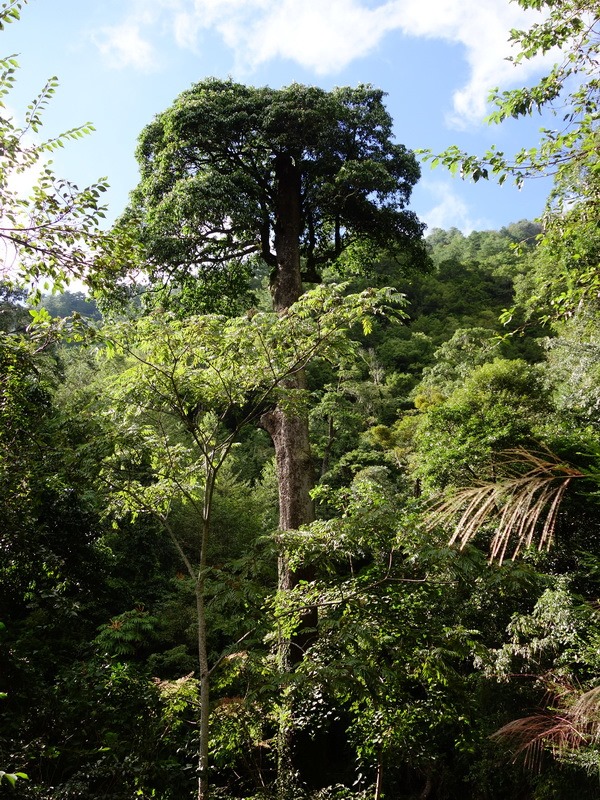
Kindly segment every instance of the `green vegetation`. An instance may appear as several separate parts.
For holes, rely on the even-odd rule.
[[[567,60],[536,87],[497,97],[497,121],[558,100],[569,108],[570,134],[510,163],[498,154],[481,160],[451,150],[439,158],[477,177],[514,175],[518,181],[541,169],[555,169],[557,182],[542,225],[522,220],[498,231],[432,230],[426,240],[407,205],[419,169],[412,154],[390,140],[391,123],[380,91],[364,86],[327,92],[297,85],[277,91],[206,80],[181,96],[143,132],[139,147],[143,177],[129,208],[109,234],[97,231],[99,187],[77,193],[65,228],[49,223],[42,233],[35,214],[58,203],[48,181],[17,202],[10,190],[10,172],[21,158],[38,160],[49,145],[22,152],[19,133],[4,119],[0,200],[25,284],[43,273],[58,284],[85,276],[96,300],[79,292],[30,297],[23,285],[0,284],[0,768],[0,795],[31,800],[231,799],[258,800],[405,800],[597,798],[600,763],[600,529],[597,510],[600,469],[597,151],[597,77],[588,67],[597,53],[594,8],[586,2],[522,3],[549,7],[548,23],[525,33],[512,32],[525,57],[559,42]],[[133,266],[149,277],[140,287],[124,280]],[[1,24],[18,17],[19,2],[1,8]],[[39,128],[46,90],[28,122]],[[6,62],[3,87],[9,89],[15,64]]]

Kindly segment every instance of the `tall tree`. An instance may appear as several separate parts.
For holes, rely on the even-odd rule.
[[[406,205],[420,173],[414,154],[392,140],[392,121],[383,104],[383,92],[370,86],[325,90],[294,84],[284,89],[258,88],[210,78],[184,92],[142,132],[138,152],[142,176],[122,225],[134,224],[143,264],[155,286],[167,288],[162,294],[163,304],[176,296],[179,303],[201,296],[200,309],[223,308],[223,296],[236,296],[247,287],[252,260],[260,259],[269,268],[274,311],[282,315],[301,295],[304,282],[320,282],[319,269],[334,262],[347,248],[370,246],[413,250],[424,259],[421,238],[423,227]],[[281,531],[296,529],[314,520],[311,492],[314,481],[307,417],[298,404],[266,411],[260,422],[273,439],[276,454]],[[301,657],[306,640],[301,636],[281,643],[280,655],[283,666],[292,667]],[[310,577],[301,570],[292,571],[282,549],[279,568],[280,590],[288,590],[300,579]],[[286,380],[286,389],[300,397],[307,387],[304,371],[298,370]],[[316,612],[307,612],[300,627],[314,629]]]
[[[178,301],[201,282],[204,308],[212,306],[226,291],[240,291],[248,277],[250,258],[258,256],[270,269],[274,311],[281,313],[300,297],[303,281],[319,282],[318,268],[334,261],[347,248],[360,243],[413,250],[420,255],[422,226],[406,206],[420,170],[413,155],[403,146],[392,142],[392,121],[383,104],[383,92],[370,86],[325,91],[296,84],[280,90],[251,87],[210,78],[192,87],[142,132],[138,152],[142,178],[125,218],[136,225],[144,264],[155,284],[163,282],[179,292]],[[262,418],[275,444],[279,473],[281,529],[293,529],[312,520],[312,473],[306,419],[278,409]],[[304,389],[304,376],[298,372],[289,388]]]
[[[315,357],[335,358],[354,349],[346,328],[380,310],[391,298],[388,289],[344,297],[339,289],[322,286],[305,295],[283,315],[260,313],[227,319],[213,315],[197,316],[178,321],[160,314],[142,318],[133,327],[127,323],[117,332],[116,345],[130,358],[131,366],[117,377],[111,415],[131,444],[118,443],[104,473],[116,505],[137,513],[149,513],[168,533],[194,586],[196,604],[199,696],[198,800],[205,800],[209,794],[209,692],[211,671],[207,645],[206,588],[211,566],[207,554],[211,534],[215,489],[221,471],[244,427],[275,403],[276,395],[286,396],[285,384]],[[186,504],[199,532],[197,545],[191,554],[172,517],[174,505]]]
[[[300,295],[302,279],[318,283],[318,268],[333,261],[351,244],[364,241],[384,246],[418,249],[422,228],[413,212],[406,209],[412,188],[420,174],[414,155],[401,145],[392,143],[392,121],[383,104],[383,92],[370,86],[336,89],[331,92],[296,84],[283,89],[255,88],[210,78],[184,92],[142,132],[137,153],[142,176],[126,218],[136,220],[144,264],[155,282],[165,280],[180,290],[202,282],[204,308],[215,302],[214,289],[222,292],[226,275],[229,291],[238,291],[248,268],[248,258],[258,254],[270,268],[274,308],[278,311],[291,305]]]

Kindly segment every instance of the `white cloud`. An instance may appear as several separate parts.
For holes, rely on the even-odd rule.
[[[104,27],[94,34],[93,40],[100,52],[106,59],[111,67],[116,69],[131,67],[143,72],[151,72],[157,69],[158,60],[152,44],[142,36],[140,24],[136,21],[129,19],[118,25]]]
[[[536,66],[528,61],[517,70],[505,59],[509,55],[508,32],[513,27],[526,27],[540,15],[504,0],[354,0],[246,0],[130,0],[130,13],[124,25],[104,29],[103,52],[112,56],[118,64],[147,69],[153,58],[151,46],[141,35],[141,26],[149,27],[160,19],[162,25],[168,25],[179,47],[197,50],[204,34],[217,35],[234,54],[238,69],[250,70],[275,58],[289,59],[319,75],[336,74],[355,60],[373,52],[386,36],[395,33],[444,41],[463,46],[470,77],[454,94],[451,122],[460,126],[478,121],[484,116],[488,91],[498,85],[506,86],[526,80]]]
[[[488,220],[475,216],[450,182],[423,180],[420,188],[433,197],[435,205],[428,210],[419,212],[419,218],[427,224],[429,232],[435,228],[441,228],[446,230],[452,227],[456,227],[466,235],[475,230],[485,230],[495,227]]]
[[[268,0],[250,0],[243,2],[228,0],[223,4],[229,13],[214,15],[215,0],[195,0],[195,14],[204,26],[214,27],[221,35],[226,44],[235,51],[242,66],[255,67],[277,57],[289,59],[320,75],[339,72],[352,61],[366,55],[376,47],[389,28],[387,4],[371,10],[355,0],[330,0],[326,4],[320,0],[305,0],[301,5],[294,0],[275,2]]]
[[[294,0],[192,0],[185,11],[188,33],[194,21],[196,34],[203,28],[218,32],[226,45],[233,50],[240,66],[255,67],[277,57],[289,59],[318,74],[336,74],[354,60],[373,52],[386,35],[397,32],[416,37],[437,38],[463,46],[470,71],[468,82],[454,93],[452,123],[465,124],[480,120],[485,113],[487,95],[494,86],[514,83],[516,76],[514,66],[505,60],[510,53],[508,31],[514,27],[527,27],[535,15],[503,0],[393,0],[368,5],[360,0],[304,0],[303,4]],[[518,70],[518,80],[523,81],[532,69],[532,64],[526,64]]]

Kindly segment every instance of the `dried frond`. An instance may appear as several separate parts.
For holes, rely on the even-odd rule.
[[[462,549],[486,524],[497,521],[497,527],[491,542],[490,559],[501,562],[505,557],[509,544],[514,541],[513,558],[525,547],[530,547],[536,537],[539,549],[548,549],[552,541],[560,506],[571,480],[586,477],[580,470],[562,461],[548,450],[539,453],[520,449],[505,452],[506,461],[500,466],[501,476],[494,481],[457,491],[453,496],[437,504],[430,515],[431,526],[459,517],[450,543],[459,542]]]
[[[586,742],[584,735],[580,732],[571,719],[566,715],[541,712],[527,717],[511,721],[493,734],[491,738],[505,738],[514,745],[514,760],[523,754],[525,766],[533,770],[539,769],[543,752],[549,747],[555,756],[576,749]]]
[[[533,769],[539,769],[542,754],[547,748],[556,756],[563,756],[585,746],[597,743],[600,739],[600,685],[582,693],[574,689],[570,689],[555,699],[558,706],[557,710],[548,710],[526,717],[511,721],[492,735],[492,739],[506,739],[514,745],[515,760],[522,754],[525,759],[525,765]]]
[[[176,694],[189,683],[195,681],[194,676],[194,672],[190,672],[190,673],[177,679],[171,680],[163,680],[157,677],[153,677],[153,682],[162,694],[166,696]]]
[[[575,725],[580,729],[585,730],[586,734],[591,742],[600,742],[600,685],[584,693],[579,695],[575,701],[570,707],[568,712]]]
[[[240,696],[235,696],[231,697],[223,697],[218,699],[215,704],[214,711],[215,714],[228,717],[236,717],[246,709],[246,702],[244,698]]]

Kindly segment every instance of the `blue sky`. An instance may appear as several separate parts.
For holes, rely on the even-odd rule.
[[[536,143],[541,117],[490,127],[483,123],[488,91],[496,85],[508,88],[535,80],[544,64],[515,67],[505,59],[510,53],[507,34],[512,27],[524,27],[537,18],[505,0],[233,0],[32,0],[22,11],[22,20],[0,33],[3,55],[18,53],[21,66],[17,88],[6,101],[17,119],[49,76],[57,75],[61,85],[45,116],[47,136],[91,120],[97,129],[91,137],[70,144],[55,159],[56,172],[82,186],[106,175],[111,186],[108,198],[111,219],[120,214],[138,177],[134,154],[138,133],[183,90],[207,76],[228,77],[254,85],[285,86],[294,81],[325,87],[371,83],[387,91],[387,106],[394,119],[396,139],[412,148],[442,149],[452,143],[477,154],[494,142],[507,153]],[[499,228],[511,222],[540,215],[549,186],[546,181],[533,181],[522,190],[483,182],[474,185],[424,165],[422,179],[414,193],[412,207],[430,227],[457,227],[463,230]]]

